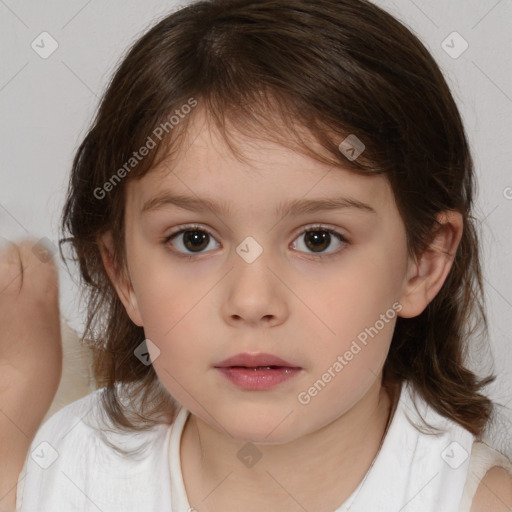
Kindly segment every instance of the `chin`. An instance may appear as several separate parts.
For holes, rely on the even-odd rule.
[[[292,409],[287,409],[280,407],[275,413],[254,411],[250,413],[238,412],[234,418],[226,418],[224,423],[229,434],[237,441],[265,445],[277,445],[286,443],[292,441],[304,434],[304,425],[298,426],[296,423],[295,413],[290,413]]]

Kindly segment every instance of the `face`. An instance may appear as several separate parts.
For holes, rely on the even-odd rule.
[[[309,434],[340,417],[360,400],[375,383],[386,360],[404,286],[408,265],[405,228],[397,210],[390,186],[383,176],[362,176],[317,161],[275,143],[239,137],[238,145],[247,161],[238,160],[203,116],[197,115],[189,131],[190,144],[173,161],[128,184],[125,222],[127,261],[131,283],[121,297],[133,322],[144,327],[155,369],[162,384],[176,400],[219,431],[227,431],[236,439],[267,443],[282,443]],[[273,354],[295,369],[218,369],[224,360],[240,354]],[[169,198],[180,195],[199,201],[199,206],[183,202],[179,206]],[[326,201],[339,202],[336,208],[312,208]],[[313,203],[288,211],[289,205],[299,200]],[[206,199],[219,207],[217,212],[206,207]]]

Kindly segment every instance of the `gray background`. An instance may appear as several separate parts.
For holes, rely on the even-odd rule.
[[[129,0],[104,2],[97,1],[0,1],[0,37],[2,52],[0,79],[1,138],[2,144],[0,167],[0,236],[13,241],[25,236],[46,237],[57,245],[58,228],[72,157],[90,122],[109,78],[126,49],[157,19],[186,2]],[[472,147],[479,183],[475,215],[480,219],[490,331],[489,350],[473,350],[471,368],[482,374],[493,369],[498,376],[497,383],[488,388],[487,393],[494,399],[507,406],[500,414],[489,440],[511,458],[512,404],[512,336],[510,319],[512,315],[512,272],[510,268],[512,244],[509,222],[512,214],[511,135],[512,115],[512,35],[512,0],[506,0],[377,0],[377,4],[394,14],[419,36],[441,67],[451,87],[464,119]],[[76,287],[60,259],[61,313],[71,326],[81,333],[83,329],[83,317]],[[46,30],[57,43],[58,49],[44,60],[32,47],[32,41],[42,53],[52,47],[49,37],[39,35]],[[465,40],[469,47],[459,56]]]

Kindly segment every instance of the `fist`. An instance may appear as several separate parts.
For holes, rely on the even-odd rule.
[[[10,243],[6,246],[0,247],[0,342],[0,363],[2,370],[0,377],[0,392],[18,385],[43,384],[45,389],[57,388],[60,378],[62,366],[62,350],[60,328],[58,281],[58,275],[53,259],[40,257],[36,241],[25,240],[18,244]]]
[[[9,243],[0,246],[0,511],[15,509],[16,484],[30,445],[40,424],[51,404],[59,384],[62,371],[62,350],[59,307],[58,276],[54,261],[46,254],[43,258],[35,241],[25,240],[18,244]]]

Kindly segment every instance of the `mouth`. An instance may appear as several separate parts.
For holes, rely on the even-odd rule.
[[[256,391],[269,389],[278,385],[299,374],[302,368],[271,354],[237,354],[214,366],[225,378],[240,389]]]

